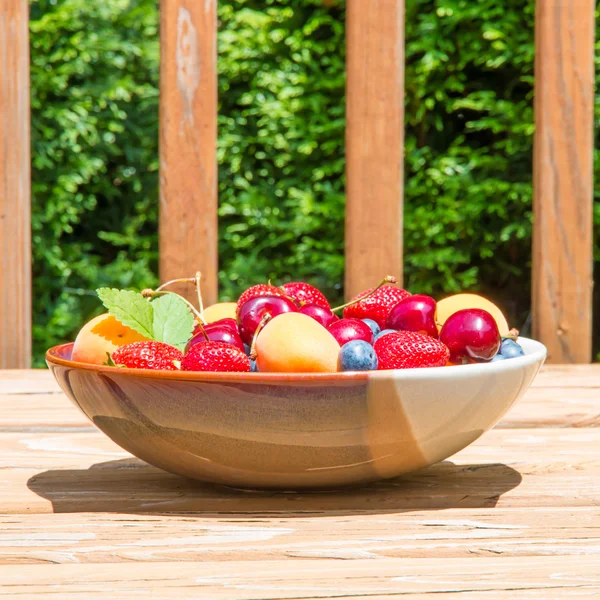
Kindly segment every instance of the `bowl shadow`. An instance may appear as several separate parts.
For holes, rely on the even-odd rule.
[[[89,469],[44,471],[30,478],[27,483],[29,489],[39,496],[50,501],[55,513],[101,512],[135,514],[195,513],[204,517],[243,513],[248,514],[283,513],[287,516],[322,516],[364,513],[407,512],[419,510],[441,510],[455,508],[494,508],[502,495],[518,486],[522,480],[521,473],[503,463],[469,464],[456,464],[450,461],[444,461],[408,475],[363,486],[311,491],[240,490],[191,480],[162,471],[135,458],[129,458],[93,464]]]

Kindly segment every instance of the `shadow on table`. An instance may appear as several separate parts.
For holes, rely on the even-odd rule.
[[[360,487],[321,491],[295,492],[265,491],[243,491],[193,481],[161,471],[135,458],[98,463],[85,470],[51,470],[40,473],[28,480],[28,487],[35,493],[51,502],[55,513],[96,512],[133,513],[200,513],[205,516],[227,513],[265,513],[280,512],[290,516],[326,516],[330,514],[352,514],[362,512],[404,512],[418,510],[437,510],[455,508],[490,508],[496,505],[501,495],[518,486],[522,479],[520,473],[505,464],[487,464],[457,465],[450,461],[445,461],[409,475]]]

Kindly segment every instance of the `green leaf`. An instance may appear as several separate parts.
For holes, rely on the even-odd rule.
[[[110,353],[106,351],[107,359],[103,364],[105,366],[109,366],[116,367],[117,365],[115,364],[113,359]]]
[[[151,305],[154,311],[153,320],[153,338],[158,341],[164,342],[178,348],[183,351],[188,342],[192,337],[194,326],[194,317],[187,304],[178,295],[169,293],[152,301]]]
[[[104,366],[108,366],[120,368],[124,368],[124,365],[117,365],[114,361],[111,354],[108,352],[106,352],[107,356],[107,360],[103,363]]]
[[[100,299],[110,314],[111,314],[120,322],[148,338],[153,339],[153,307],[141,294],[127,290],[121,290],[110,288],[99,288],[96,291]]]

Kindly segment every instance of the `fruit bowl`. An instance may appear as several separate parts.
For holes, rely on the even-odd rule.
[[[276,488],[292,490],[360,484],[398,476],[435,463],[460,451],[490,429],[527,390],[546,357],[546,349],[541,343],[525,338],[518,339],[526,355],[511,360],[446,367],[363,372],[313,373],[302,374],[157,371],[111,367],[71,361],[72,344],[59,345],[47,351],[46,361],[63,391],[101,431],[125,450],[159,468],[194,479],[242,488]]]

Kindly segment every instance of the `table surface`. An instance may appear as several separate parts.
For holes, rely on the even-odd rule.
[[[449,460],[412,475],[358,489],[315,493],[238,492],[190,481],[155,469],[130,456],[99,432],[70,404],[47,371],[0,371],[0,596],[24,600],[36,598],[131,600],[133,595],[143,598],[212,599],[388,598],[405,595],[418,599],[443,594],[444,600],[600,598],[600,365],[596,366],[545,366],[530,391],[494,429]]]

